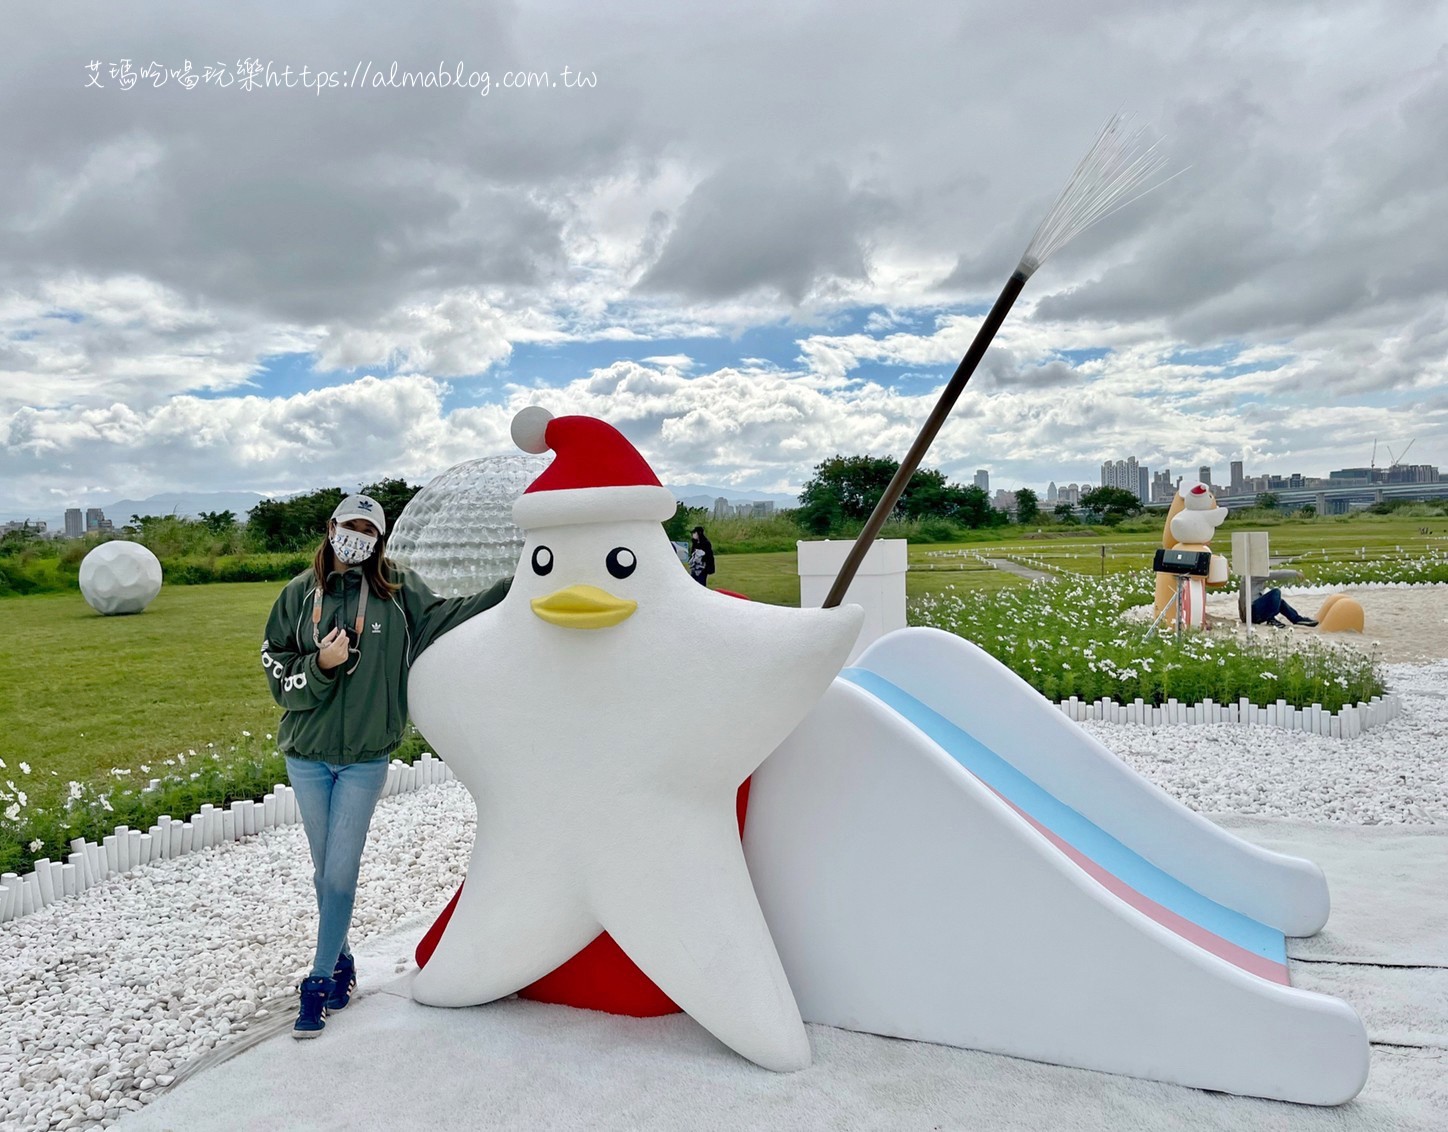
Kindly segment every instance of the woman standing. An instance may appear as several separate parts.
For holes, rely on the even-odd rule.
[[[688,567],[690,575],[697,582],[707,588],[708,583],[707,578],[715,572],[714,555],[711,542],[707,537],[702,526],[697,526],[692,529]]]
[[[400,744],[407,720],[406,679],[411,660],[437,636],[504,598],[511,578],[473,596],[441,599],[414,573],[385,557],[387,525],[381,504],[361,494],[347,496],[332,513],[311,569],[288,582],[270,612],[261,654],[273,698],[285,710],[277,733],[310,847],[319,917],[313,969],[300,986],[300,1007],[293,1037],[313,1037],[323,1029],[327,1012],[345,1007],[355,986],[355,968],[348,939],[362,852],[373,812],[386,780],[389,757]]]

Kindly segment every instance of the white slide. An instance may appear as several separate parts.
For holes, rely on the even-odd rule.
[[[1289,986],[1283,935],[1313,935],[1328,918],[1324,875],[1310,862],[1262,850],[1220,830],[1135,773],[1016,675],[970,642],[934,629],[893,631],[870,646],[753,777],[744,840],[754,886],[805,1021],[1246,1095],[1321,1105],[1343,1104],[1367,1081],[1369,1047],[1363,1023],[1346,1003]]]

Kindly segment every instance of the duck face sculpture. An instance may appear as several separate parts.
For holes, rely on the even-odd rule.
[[[676,503],[621,434],[602,421],[527,409],[514,420],[514,438],[527,451],[555,450],[555,460],[515,505],[515,520],[528,533],[512,586],[505,600],[439,638],[412,666],[408,693],[413,719],[478,803],[477,832],[466,884],[436,950],[411,986],[418,1002],[441,1006],[473,1005],[507,996],[546,974],[606,930],[638,966],[677,1004],[736,1052],[772,1070],[802,1069],[811,1058],[805,1030],[754,893],[741,848],[735,809],[735,790],[804,717],[838,673],[861,626],[859,607],[800,611],[744,602],[701,588],[682,569],[661,525]]]

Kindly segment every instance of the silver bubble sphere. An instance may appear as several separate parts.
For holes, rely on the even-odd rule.
[[[396,521],[388,540],[388,557],[416,572],[434,591],[445,597],[474,594],[515,572],[525,533],[513,523],[512,504],[551,462],[551,456],[516,454],[481,458],[457,464],[432,480],[409,502]]]

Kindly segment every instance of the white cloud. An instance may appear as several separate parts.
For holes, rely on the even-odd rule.
[[[1415,458],[1448,464],[1448,231],[1440,201],[1448,173],[1448,26],[1442,6],[1399,0],[1264,5],[1234,0],[922,4],[901,20],[863,4],[748,3],[717,9],[637,3],[628,22],[592,4],[481,7],[450,0],[372,22],[329,26],[311,6],[183,5],[161,0],[141,41],[125,10],[84,0],[79,6],[22,5],[8,15],[12,64],[0,89],[0,150],[12,156],[0,185],[0,362],[1,508],[97,489],[315,486],[318,479],[429,472],[504,439],[508,409],[536,393],[505,388],[503,404],[447,409],[445,380],[487,394],[524,346],[657,342],[645,359],[584,373],[547,397],[626,423],[670,476],[798,485],[812,463],[836,451],[901,452],[932,401],[920,373],[952,369],[990,301],[1101,118],[1120,105],[1156,120],[1186,175],[1069,246],[1033,279],[930,458],[952,467],[992,466],[995,482],[1083,478],[1108,454],[1187,464],[1244,453],[1279,471],[1321,472],[1352,461],[1366,432],[1418,437]],[[73,27],[98,44],[132,43],[163,60],[209,45],[224,59],[259,41],[278,63],[432,58],[438,42],[487,47],[470,65],[583,66],[599,72],[599,87],[569,97],[300,97],[283,93],[88,91],[55,79],[75,70]],[[721,369],[679,339],[708,339],[792,327],[790,349]],[[300,392],[258,397],[260,368],[274,355],[311,355],[318,369],[379,373],[322,388],[298,366]],[[1223,350],[1245,373],[1190,361],[1184,349]],[[1110,353],[1071,363],[1073,350]]]

